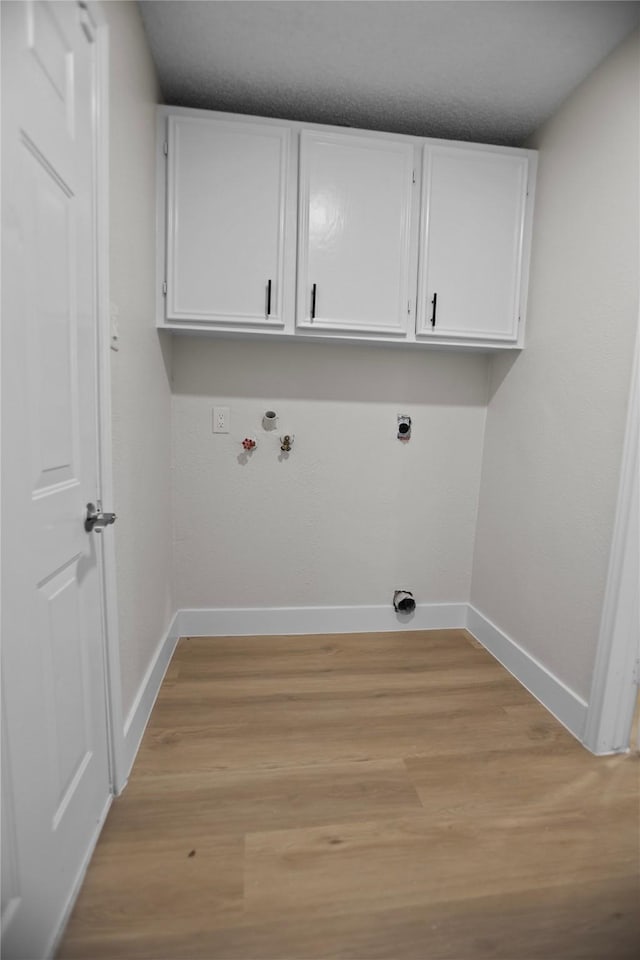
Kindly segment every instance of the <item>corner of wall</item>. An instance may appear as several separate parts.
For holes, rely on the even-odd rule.
[[[470,602],[537,661],[586,699],[590,692],[603,603],[621,463],[637,314],[638,212],[639,31],[634,32],[570,96],[535,135],[535,146],[540,150],[530,280],[526,348],[516,359],[494,358],[487,418]]]
[[[155,221],[156,108],[160,89],[136,2],[103,3],[110,39],[110,298],[119,323],[118,351],[112,354],[112,411],[114,506],[119,518],[115,538],[123,712],[129,716],[175,612],[171,574],[170,425],[172,350],[171,338],[162,339],[155,328]]]

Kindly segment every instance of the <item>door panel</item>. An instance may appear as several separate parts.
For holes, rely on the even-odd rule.
[[[22,35],[19,39],[22,62],[21,77],[23,97],[26,102],[39,102],[39,109],[31,114],[22,131],[36,145],[40,144],[46,149],[42,156],[63,179],[69,181],[72,175],[73,157],[68,145],[75,139],[77,77],[73,75],[77,64],[77,51],[74,47],[74,35],[77,18],[76,3],[65,4],[59,0],[26,0],[21,15],[23,22],[18,29]],[[11,11],[6,13],[5,19],[12,17]]]
[[[37,62],[50,82],[54,92],[66,109],[67,116],[72,119],[70,100],[72,85],[70,70],[73,64],[73,56],[57,14],[47,3],[36,0],[31,9],[29,16],[29,46]]]
[[[46,682],[44,708],[52,776],[50,801],[54,824],[58,824],[73,796],[76,779],[88,760],[90,752],[91,732],[88,726],[90,707],[86,701],[88,687],[81,612],[78,601],[80,589],[77,578],[78,563],[75,557],[66,567],[38,588],[38,617],[42,638],[43,665],[41,669]],[[68,696],[69,688],[84,692],[81,696]]]
[[[75,478],[78,445],[76,409],[77,399],[73,394],[77,381],[74,312],[71,283],[74,266],[74,197],[28,142],[23,142],[24,174],[28,187],[29,207],[23,212],[28,221],[27,244],[37,268],[33,274],[33,283],[26,291],[31,353],[30,370],[32,460],[34,467],[33,490],[43,492],[55,485]]]
[[[66,2],[2,4],[3,242],[2,413],[3,458],[2,657],[8,769],[1,788],[8,813],[2,829],[13,844],[15,871],[3,883],[3,955],[33,960],[48,952],[110,796],[100,580],[96,535],[84,532],[85,503],[98,499],[97,443],[97,312],[94,215],[95,83],[94,47],[81,27],[79,6]]]
[[[409,288],[411,201],[413,165],[413,146],[405,143],[345,134],[326,134],[304,131],[301,136],[299,274],[298,326],[318,329],[406,334]]]
[[[520,271],[528,163],[526,157],[452,147],[426,147],[424,161],[418,316],[417,331],[418,335],[509,340],[517,340],[520,294]],[[435,324],[432,324],[434,294],[437,294]]]

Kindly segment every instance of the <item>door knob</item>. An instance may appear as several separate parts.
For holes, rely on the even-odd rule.
[[[86,517],[84,522],[85,530],[89,532],[93,530],[100,533],[105,526],[113,524],[117,518],[115,513],[111,512],[103,512],[101,501],[97,501],[97,505],[91,502],[87,504],[87,510]]]

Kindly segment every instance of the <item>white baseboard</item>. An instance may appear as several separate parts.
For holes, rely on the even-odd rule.
[[[181,633],[177,629],[178,614],[177,613],[159,644],[143,679],[124,724],[124,767],[126,776],[121,778],[123,789],[133,765],[141,741],[167,669]]]
[[[467,630],[554,716],[578,739],[582,742],[588,707],[587,703],[553,674],[546,667],[533,657],[477,610],[469,603],[468,608]]]
[[[390,605],[315,607],[233,608],[185,609],[178,611],[174,623],[179,636],[244,636],[374,632],[413,630],[463,628],[466,624],[467,603],[419,604],[412,615],[397,614]]]

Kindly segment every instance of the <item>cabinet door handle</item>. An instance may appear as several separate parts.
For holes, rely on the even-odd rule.
[[[432,310],[431,323],[432,327],[435,327],[436,323],[437,298],[437,293],[434,292],[433,298],[431,302],[433,308]]]
[[[271,296],[272,282],[269,278],[267,286],[267,297],[266,316],[269,317],[271,313]]]
[[[312,286],[311,307],[311,320],[315,319],[316,313],[316,285],[315,282]]]

